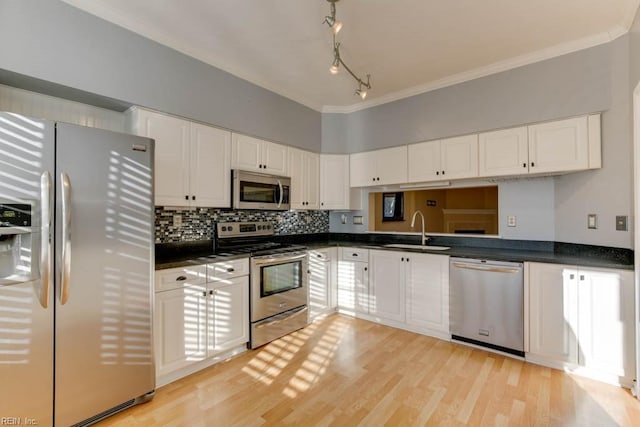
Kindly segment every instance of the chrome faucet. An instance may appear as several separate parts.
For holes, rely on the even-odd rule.
[[[415,221],[417,214],[420,214],[421,220],[421,243],[424,247],[429,239],[425,234],[425,219],[423,214],[420,210],[416,210],[413,215],[411,223],[411,227],[414,228],[415,224]]]

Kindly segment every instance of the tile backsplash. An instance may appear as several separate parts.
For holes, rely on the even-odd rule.
[[[155,243],[165,243],[212,239],[215,223],[219,221],[231,221],[235,222],[250,221],[269,221],[273,223],[276,235],[291,234],[325,233],[329,231],[329,211],[262,211],[240,210],[226,210],[211,208],[168,208],[156,206],[155,211]]]

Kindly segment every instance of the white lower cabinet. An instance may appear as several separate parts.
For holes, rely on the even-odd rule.
[[[154,325],[154,342],[156,358],[156,373],[158,385],[162,385],[192,373],[216,362],[218,355],[243,346],[249,341],[249,296],[248,259],[240,259],[226,262],[193,267],[162,270],[156,272],[156,283]]]
[[[155,293],[154,329],[156,369],[156,376],[160,377],[201,360],[206,356],[207,348],[206,343],[207,309],[206,286],[199,285]]]
[[[352,313],[369,313],[369,281],[368,262],[369,252],[367,249],[344,247],[339,247],[338,252],[337,293],[337,304],[338,308],[341,312]]]
[[[249,281],[248,276],[208,283],[209,300],[207,306],[208,334],[207,357],[213,356],[218,353],[249,342]]]
[[[405,285],[407,265],[411,254],[401,253],[403,252],[371,250],[369,254],[370,277],[369,288],[370,304],[369,311],[370,315],[385,319],[403,322],[405,319]]]
[[[605,381],[630,386],[635,375],[634,288],[633,271],[579,267],[568,265],[529,263],[529,344],[527,359],[536,362],[560,368],[565,367]]]
[[[309,289],[309,311],[311,320],[325,314],[335,311],[336,303],[335,288],[337,247],[317,249],[308,251],[309,275],[308,273]]]
[[[449,256],[426,254],[411,254],[407,267],[406,278],[406,323],[410,325],[446,335],[449,335]]]

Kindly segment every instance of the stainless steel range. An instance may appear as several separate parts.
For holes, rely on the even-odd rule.
[[[218,254],[233,254],[246,253],[250,254],[250,314],[251,330],[250,348],[256,348],[294,331],[305,327],[308,323],[308,295],[307,278],[308,264],[306,248],[302,246],[273,242],[273,226],[268,222],[217,223],[216,250]]]

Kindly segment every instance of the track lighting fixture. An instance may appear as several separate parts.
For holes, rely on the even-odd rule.
[[[363,101],[367,95],[367,91],[371,89],[370,76],[368,73],[366,82],[357,76],[346,64],[342,59],[340,55],[340,43],[336,41],[336,36],[342,27],[343,26],[342,22],[336,19],[336,8],[335,3],[340,0],[327,0],[330,4],[331,8],[330,10],[331,14],[325,17],[324,23],[326,23],[331,29],[333,33],[333,48],[334,58],[330,67],[329,70],[333,75],[338,74],[341,66],[355,79],[358,84],[355,94],[360,96]]]

